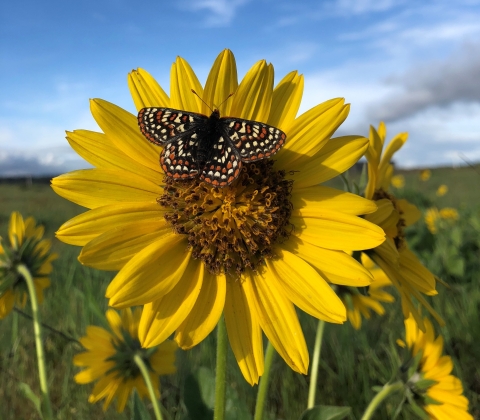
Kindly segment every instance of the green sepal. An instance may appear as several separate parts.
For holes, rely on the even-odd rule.
[[[436,400],[432,398],[427,395],[425,395],[423,399],[426,406],[427,405],[442,405],[443,403]]]
[[[415,382],[414,387],[415,385],[415,388],[421,391],[425,391],[426,390],[432,386],[437,384],[439,382],[434,380],[422,378],[422,379],[419,380]]]
[[[413,377],[419,370],[419,366],[423,355],[423,351],[421,349],[415,356],[415,357],[409,360],[408,375],[409,378]]]
[[[422,420],[429,420],[429,417],[427,413],[419,406],[415,400],[415,394],[410,390],[408,390],[405,394],[408,400],[409,404],[409,408],[411,408],[414,413],[418,415]]]
[[[351,414],[351,407],[328,406],[318,405],[303,412],[299,420],[340,420],[344,419]]]

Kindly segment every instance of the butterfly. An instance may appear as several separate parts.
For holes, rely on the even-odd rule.
[[[278,128],[256,121],[230,117],[220,117],[219,109],[214,109],[209,117],[202,114],[169,108],[150,107],[141,109],[138,114],[138,124],[143,135],[152,143],[163,146],[160,158],[161,167],[166,175],[176,180],[184,180],[198,177],[204,181],[216,187],[226,187],[236,180],[240,174],[244,162],[250,162],[271,157],[285,144],[286,134]]]

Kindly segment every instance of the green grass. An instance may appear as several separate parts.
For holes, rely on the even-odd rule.
[[[31,215],[46,227],[46,237],[52,238],[53,248],[59,255],[51,276],[52,286],[46,290],[45,302],[41,307],[42,322],[76,339],[84,335],[86,326],[90,324],[101,325],[107,305],[104,292],[114,273],[97,271],[83,266],[76,259],[81,248],[66,245],[54,239],[54,233],[62,223],[85,210],[55,195],[48,185],[34,185],[30,187],[0,184],[0,235],[5,237],[10,212],[18,209],[25,217]],[[349,324],[326,326],[316,402],[331,405],[348,405],[354,408],[352,419],[359,419],[362,412],[375,393],[371,387],[383,384],[390,379],[392,371],[391,348],[396,339],[403,336],[403,320],[398,303],[389,306],[385,317],[375,317],[356,333]],[[472,282],[465,284],[455,283],[450,290],[439,285],[439,295],[431,300],[434,306],[445,318],[447,325],[441,331],[445,339],[445,352],[453,358],[456,366],[454,373],[462,379],[473,415],[480,419],[480,370],[478,364],[480,357],[480,323],[478,315],[480,307],[480,290],[477,283]],[[31,322],[19,314],[13,313],[0,322],[0,419],[38,419],[34,407],[20,391],[20,383],[25,382],[39,395],[35,350]],[[130,419],[129,409],[120,415],[111,407],[104,415],[100,404],[91,405],[86,401],[92,386],[81,386],[74,383],[73,376],[79,370],[71,364],[72,356],[81,349],[76,343],[45,329],[44,338],[52,403],[57,419]],[[418,171],[404,172],[408,189],[418,189],[437,206],[467,207],[471,208],[480,206],[480,196],[472,192],[479,175],[469,167],[460,170],[432,169],[432,178],[426,182],[418,181]],[[174,420],[187,419],[184,386],[189,374],[205,377],[213,374],[215,363],[215,335],[211,334],[202,344],[187,352],[177,351],[178,374],[162,378],[162,402]],[[274,361],[267,405],[269,419],[297,419],[306,406],[309,377],[295,373],[277,356]],[[230,410],[227,419],[250,418],[241,413],[253,413],[257,387],[250,387],[243,379],[230,350],[227,379]],[[317,321],[300,312],[300,317],[311,355]],[[378,412],[375,418],[387,419],[398,401],[392,397]],[[435,190],[442,182],[450,187],[449,193],[440,199],[435,196]],[[31,313],[28,304],[24,312]]]

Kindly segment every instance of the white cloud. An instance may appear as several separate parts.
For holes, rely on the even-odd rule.
[[[391,76],[386,80],[386,84],[391,86],[394,92],[383,101],[373,105],[369,111],[369,115],[374,119],[383,119],[392,121],[405,118],[430,107],[438,107],[447,106],[459,102],[475,102],[480,103],[480,44],[465,44],[461,49],[442,61],[437,60],[414,66],[401,75]]]
[[[189,0],[181,4],[182,9],[192,11],[201,11],[206,10],[209,15],[207,15],[204,22],[205,26],[212,27],[228,26],[233,19],[239,7],[249,2],[251,0]]]
[[[336,0],[326,4],[325,8],[336,14],[343,15],[355,15],[376,12],[383,12],[403,4],[405,1],[395,0]]]

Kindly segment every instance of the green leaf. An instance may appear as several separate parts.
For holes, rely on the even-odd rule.
[[[28,384],[21,382],[20,382],[18,386],[23,396],[30,400],[33,403],[41,418],[42,419],[44,418],[42,413],[41,404],[41,400],[32,390]]]
[[[446,265],[447,270],[451,274],[462,278],[465,272],[465,264],[463,258],[459,256],[454,256],[456,257],[451,257],[447,260]]]
[[[201,388],[199,384],[199,381],[194,375],[190,374],[186,377],[185,383],[184,394],[184,402],[188,412],[190,420],[213,420],[213,410],[207,406],[202,396],[202,392]],[[204,375],[203,372],[200,376]],[[214,385],[214,379],[213,381],[213,387]]]
[[[133,401],[132,420],[151,420],[150,414],[149,413],[143,402],[136,391],[135,390],[133,397]]]
[[[344,419],[351,414],[351,407],[324,406],[320,405],[307,410],[302,413],[300,420],[339,420]]]

